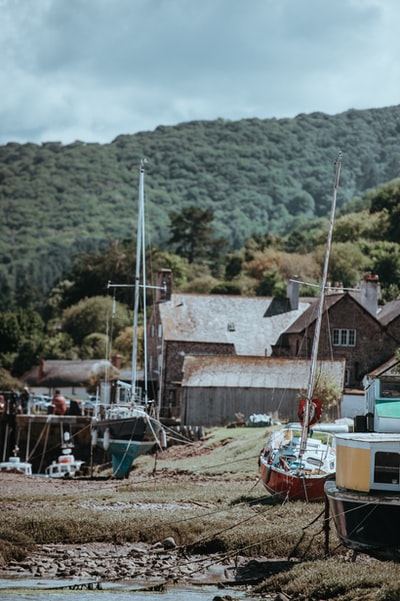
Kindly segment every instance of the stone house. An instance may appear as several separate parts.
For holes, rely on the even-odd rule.
[[[319,299],[299,297],[299,282],[290,281],[286,299],[255,297],[248,298],[228,295],[206,295],[173,293],[171,271],[163,270],[158,275],[159,289],[148,326],[149,381],[153,380],[153,390],[161,410],[161,415],[181,417],[181,412],[188,412],[189,394],[200,394],[193,384],[193,363],[191,357],[208,357],[214,367],[213,376],[210,380],[214,382],[218,370],[222,397],[226,379],[224,373],[231,373],[237,356],[241,356],[240,368],[243,381],[253,377],[252,397],[256,407],[259,388],[255,383],[260,378],[252,372],[252,358],[259,357],[310,359]],[[378,276],[365,274],[359,290],[344,291],[336,287],[327,292],[325,299],[318,360],[342,360],[344,367],[344,392],[361,394],[363,376],[388,360],[400,346],[400,300],[389,303],[382,308],[378,307],[380,287]],[[287,372],[283,369],[280,376],[284,382]],[[207,386],[204,379],[201,385],[204,391]]]
[[[345,388],[362,389],[362,382],[365,375],[389,359],[400,345],[400,301],[395,301],[382,309],[378,310],[378,300],[380,291],[378,278],[366,273],[361,284],[360,292],[337,292],[333,290],[325,295],[318,359],[341,358],[346,360]],[[294,322],[282,333],[272,351],[272,355],[278,357],[310,357],[317,315],[317,303],[314,303]]]
[[[264,297],[248,297],[225,295],[184,294],[172,292],[172,276],[170,270],[161,270],[158,275],[156,299],[149,322],[147,339],[148,353],[148,379],[154,383],[153,392],[158,401],[162,417],[181,417],[181,389],[185,356],[237,356],[268,357],[281,332],[286,329],[310,306],[311,301],[307,299],[296,299],[296,306],[292,305],[290,289],[287,299],[275,299]]]

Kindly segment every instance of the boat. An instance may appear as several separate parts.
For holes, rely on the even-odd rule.
[[[57,461],[53,461],[50,465],[46,467],[45,471],[45,475],[51,478],[59,478],[74,477],[80,475],[82,466],[84,462],[75,458],[73,454],[66,454],[59,456]]]
[[[16,447],[13,452],[13,455],[8,458],[8,461],[4,461],[0,462],[0,472],[16,473],[25,475],[30,476],[32,475],[32,464],[29,462],[22,462],[18,454],[20,450]]]
[[[365,402],[365,415],[356,416],[354,432],[336,435],[337,461],[336,477],[324,483],[328,507],[328,514],[332,517],[339,540],[348,548],[382,560],[400,561],[400,539],[396,525],[400,519],[400,376],[397,359],[393,359],[379,369],[364,378]]]
[[[149,287],[146,282],[145,255],[144,200],[144,161],[140,163],[137,237],[136,246],[136,268],[134,290],[132,369],[131,384],[118,380],[111,389],[110,382],[104,381],[98,399],[95,404],[93,422],[92,445],[97,445],[109,454],[111,458],[114,477],[119,478],[127,477],[135,459],[140,455],[147,453],[161,446],[162,431],[161,424],[155,415],[154,403],[148,399],[147,384],[146,304],[146,291]],[[144,320],[144,356],[145,360],[144,373],[144,391],[137,386],[138,319],[140,291],[142,289],[142,296]],[[114,284],[109,282],[108,286],[116,288],[124,285]]]
[[[85,461],[76,459],[72,453],[72,450],[74,445],[69,432],[64,432],[64,441],[62,447],[62,453],[59,455],[57,460],[53,460],[51,464],[45,468],[45,475],[51,478],[72,478],[81,475],[81,469]]]
[[[335,175],[328,235],[325,253],[324,264],[313,343],[311,352],[310,365],[306,397],[300,401],[298,414],[300,422],[296,425],[291,424],[271,433],[259,456],[260,479],[268,492],[277,498],[284,500],[322,501],[324,497],[324,484],[327,478],[336,472],[336,457],[332,437],[325,435],[323,440],[313,434],[312,426],[318,423],[321,416],[322,406],[321,400],[313,397],[317,372],[317,362],[321,327],[328,272],[330,252],[335,214],[337,193],[342,159],[343,154],[339,153],[335,165]]]

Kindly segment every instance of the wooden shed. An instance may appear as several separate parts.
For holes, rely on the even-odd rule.
[[[270,357],[191,355],[185,357],[181,393],[181,423],[186,425],[219,426],[234,422],[237,414],[243,414],[245,422],[253,414],[268,414],[279,420],[297,421],[299,395],[307,386],[310,364],[309,360]],[[330,361],[318,361],[317,373],[335,381],[343,389],[345,369],[345,359]],[[340,417],[340,407],[333,410],[325,410],[324,417],[330,420]]]

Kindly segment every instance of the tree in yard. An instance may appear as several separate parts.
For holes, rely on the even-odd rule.
[[[114,336],[118,335],[122,329],[129,325],[130,321],[129,313],[126,307],[116,302],[115,314],[113,316],[113,300],[109,297],[104,297],[98,296],[84,299],[75,305],[64,310],[62,321],[62,327],[64,332],[70,335],[76,345],[81,345],[86,337],[93,333],[102,334],[106,334],[107,330]],[[109,324],[107,329],[107,323]]]

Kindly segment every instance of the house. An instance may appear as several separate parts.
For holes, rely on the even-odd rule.
[[[390,335],[397,343],[397,346],[400,346],[400,298],[389,302],[380,309],[377,313],[377,318],[382,325]]]
[[[150,381],[156,378],[154,394],[159,396],[159,403],[162,417],[180,417],[181,413],[180,403],[184,361],[186,356],[240,356],[269,357],[282,331],[286,330],[310,305],[311,299],[298,299],[291,282],[288,288],[288,297],[284,299],[275,299],[264,297],[249,297],[225,295],[212,295],[172,293],[172,275],[170,270],[161,270],[158,275],[156,299],[149,322],[147,339],[148,351],[148,377]]]
[[[299,391],[306,391],[311,363],[307,360],[241,356],[189,355],[184,360],[180,402],[182,423],[186,424],[210,426],[223,425],[234,422],[236,414],[242,414],[246,422],[252,414],[267,414],[288,421],[298,421]],[[335,382],[343,389],[345,368],[345,359],[331,361],[321,361],[317,363],[317,374]],[[324,406],[324,417],[331,421],[341,416],[340,407],[329,408]]]
[[[100,377],[104,377],[106,370],[110,378],[118,376],[120,372],[109,360],[42,360],[39,365],[34,367],[26,373],[22,378],[25,384],[29,387],[33,394],[47,394],[51,396],[57,388],[67,397],[80,397],[84,398],[87,394],[87,387],[94,384]]]
[[[390,358],[400,345],[400,301],[395,301],[396,308],[389,302],[390,307],[378,311],[379,281],[375,275],[365,274],[359,292],[337,292],[333,289],[326,294],[324,304],[318,358],[323,359],[345,359],[346,365],[345,388],[362,389],[362,382],[365,375]],[[272,356],[279,357],[310,357],[317,315],[317,303],[314,303],[294,322],[283,332],[273,347]]]

